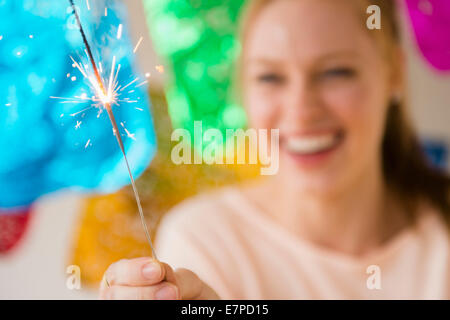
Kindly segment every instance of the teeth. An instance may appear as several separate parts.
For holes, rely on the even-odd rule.
[[[328,134],[312,137],[302,137],[288,138],[286,146],[289,151],[302,154],[310,154],[319,152],[328,149],[334,145],[337,140],[337,136],[334,134]]]

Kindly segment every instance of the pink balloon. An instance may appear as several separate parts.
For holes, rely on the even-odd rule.
[[[416,40],[423,55],[435,69],[442,71],[450,71],[450,0],[406,0],[406,4]]]

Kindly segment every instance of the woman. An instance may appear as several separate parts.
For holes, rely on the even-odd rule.
[[[160,226],[156,242],[159,258],[168,264],[145,258],[120,261],[111,265],[105,274],[110,286],[102,285],[100,297],[114,299],[316,299],[427,298],[450,299],[449,178],[427,166],[405,113],[403,93],[404,89],[403,60],[395,17],[394,1],[334,0],[252,0],[244,18],[242,33],[241,82],[242,96],[252,128],[280,129],[280,164],[278,174],[260,182],[226,189],[186,201],[167,215]],[[374,3],[381,8],[381,30],[368,30],[366,8]]]

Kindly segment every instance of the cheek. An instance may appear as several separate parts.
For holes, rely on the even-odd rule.
[[[358,155],[366,154],[372,157],[377,150],[383,133],[386,109],[386,94],[381,81],[359,81],[334,90],[328,89],[323,95],[325,102],[340,121],[347,133],[348,140],[353,152],[360,154]]]
[[[271,93],[249,87],[246,91],[246,95],[244,101],[249,121],[249,125],[254,128],[274,128],[276,124],[280,107],[279,103],[277,101],[276,96]]]

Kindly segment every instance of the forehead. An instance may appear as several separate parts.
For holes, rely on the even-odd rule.
[[[353,0],[274,0],[262,9],[248,24],[247,34],[244,45],[246,58],[284,59],[288,57],[297,58],[313,58],[319,56],[326,56],[342,52],[356,52],[366,50],[373,50],[371,40],[367,31],[364,16]]]

